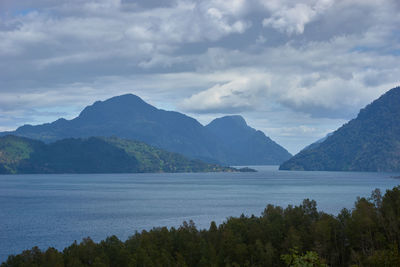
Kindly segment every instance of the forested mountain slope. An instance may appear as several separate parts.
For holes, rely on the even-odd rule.
[[[0,174],[54,173],[125,173],[148,172],[202,172],[225,171],[236,171],[236,169],[205,163],[198,160],[191,160],[179,154],[165,151],[148,145],[144,143],[121,139],[116,137],[108,138],[99,138],[93,137],[82,139],[69,138],[46,144],[40,141],[10,135],[8,136],[0,137]]]
[[[347,123],[337,130],[324,141],[315,147],[302,151],[284,163],[280,167],[281,170],[308,170],[331,171],[369,171],[392,172],[400,171],[400,86],[390,90],[360,111],[357,117]]]

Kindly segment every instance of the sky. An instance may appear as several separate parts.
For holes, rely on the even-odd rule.
[[[192,0],[163,1],[147,0],[0,0],[0,131],[12,130],[24,124],[39,124],[53,121],[61,117],[71,119],[77,116],[84,107],[96,101],[127,93],[134,93],[156,107],[182,112],[206,124],[216,117],[234,114],[241,114],[250,126],[260,130],[293,153],[333,131],[357,115],[358,110],[400,83],[400,0],[390,0]]]

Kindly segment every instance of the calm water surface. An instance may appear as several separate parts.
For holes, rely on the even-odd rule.
[[[9,254],[17,253],[36,245],[43,249],[52,246],[60,250],[75,241],[90,236],[97,242],[114,233],[121,239],[126,239],[136,231],[160,226],[177,227],[184,221],[192,219],[199,228],[208,228],[211,221],[222,222],[229,216],[260,214],[268,203],[284,206],[290,204],[299,205],[304,198],[316,199],[320,210],[336,214],[343,208],[352,208],[357,196],[369,196],[372,189],[379,188],[383,191],[399,184],[400,180],[391,178],[400,174],[374,173],[322,172],[298,172],[278,171],[276,167],[263,166],[257,173],[206,173],[184,174],[120,174],[66,175],[30,175],[0,176],[0,262],[4,261]]]

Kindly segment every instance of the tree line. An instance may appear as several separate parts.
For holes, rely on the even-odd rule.
[[[400,266],[399,244],[400,240],[400,185],[382,194],[378,189],[374,190],[369,198],[358,198],[353,209],[344,209],[335,216],[317,210],[317,203],[313,200],[305,199],[299,207],[290,205],[285,208],[269,204],[259,217],[249,216],[231,217],[218,226],[212,221],[209,229],[199,230],[192,221],[183,223],[179,228],[155,228],[149,231],[137,232],[125,241],[120,240],[114,235],[98,243],[86,237],[81,243],[75,242],[61,252],[53,248],[42,251],[36,247],[8,257],[1,267],[29,266],[60,267],[79,267],[94,266],[98,267],[175,266],[319,266]]]

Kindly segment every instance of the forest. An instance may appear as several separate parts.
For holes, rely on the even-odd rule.
[[[0,174],[63,173],[152,173],[164,172],[168,173],[183,172],[231,172],[242,171],[240,172],[253,171],[249,168],[237,169],[204,162],[187,158],[181,154],[169,152],[146,144],[141,142],[123,139],[116,137],[108,137],[70,138],[57,141],[53,143],[47,144],[40,141],[17,136],[8,135],[0,138]]]
[[[331,215],[317,210],[317,203],[313,200],[305,199],[300,205],[283,207],[268,205],[260,216],[249,216],[231,217],[217,227],[216,222],[211,222],[209,229],[198,229],[192,221],[184,222],[179,228],[170,228],[162,227],[135,233],[124,242],[113,235],[98,243],[89,238],[83,239],[80,243],[75,242],[61,252],[51,247],[44,251],[36,247],[16,255],[9,256],[6,262],[2,263],[0,267],[35,266],[57,267],[68,266],[75,267],[94,266],[98,267],[145,266],[288,266],[400,266],[399,244],[400,240],[400,185],[382,194],[379,189],[374,190],[369,198],[358,198],[352,210],[344,209],[337,215]]]

